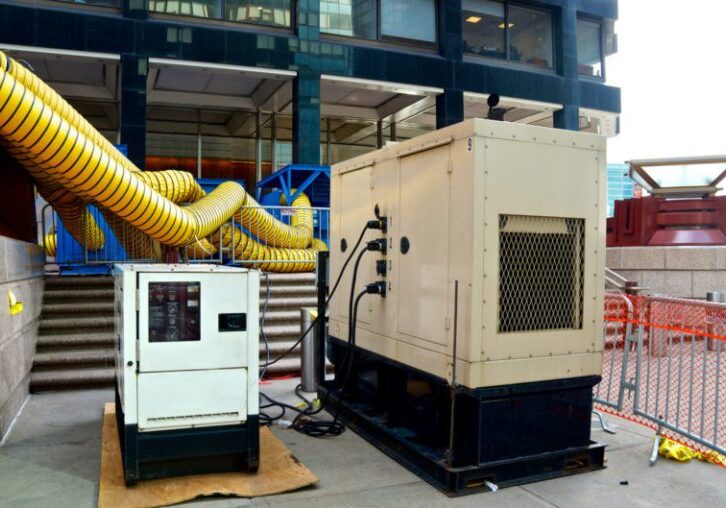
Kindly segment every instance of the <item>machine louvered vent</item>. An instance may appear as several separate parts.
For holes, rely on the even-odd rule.
[[[239,417],[239,412],[225,412],[221,413],[213,413],[195,414],[174,416],[162,417],[151,417],[147,418],[147,422],[182,422],[186,420],[194,420],[214,418],[229,418],[233,419]]]
[[[582,329],[584,261],[584,219],[511,215],[499,215],[499,301],[498,332],[503,333],[561,329]]]

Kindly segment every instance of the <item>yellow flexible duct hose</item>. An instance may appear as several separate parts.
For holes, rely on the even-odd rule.
[[[208,224],[198,224],[195,218],[208,214],[229,216],[237,210],[242,203],[226,208],[230,201],[209,199],[205,201],[208,209],[197,209],[193,216],[159,194],[124,166],[118,163],[99,147],[52,111],[31,92],[7,73],[0,75],[0,133],[6,140],[26,150],[35,166],[44,170],[47,175],[85,201],[97,203],[153,238],[167,245],[182,247],[209,230]]]
[[[68,190],[62,188],[35,167],[24,150],[13,146],[9,146],[5,143],[0,143],[22,165],[35,177],[39,193],[55,210],[63,222],[65,228],[78,243],[93,251],[103,248],[105,241],[105,236],[84,203]],[[57,241],[53,241],[54,251],[50,256],[54,256]],[[48,241],[43,244],[48,245]]]
[[[132,172],[138,172],[146,183],[152,184],[153,188],[176,203],[187,201],[195,201],[203,196],[204,192],[195,181],[191,184],[188,180],[194,178],[187,172],[178,172],[161,176],[154,172],[142,172],[122,154],[55,91],[24,66],[7,57],[8,73],[34,93],[55,112],[100,148],[114,160]],[[244,219],[249,231],[268,245],[296,248],[304,248],[310,245],[313,231],[312,210],[299,211],[291,220],[291,225],[284,224],[268,213],[247,193],[241,206],[250,207],[245,209],[245,216],[237,219]],[[174,189],[177,183],[183,183],[191,195],[186,199],[178,200],[159,191],[164,186]],[[307,197],[302,194],[291,203],[293,207],[311,207]],[[3,63],[4,53],[0,57],[0,67],[6,67]],[[183,178],[182,174],[190,175]]]
[[[111,157],[119,163],[125,163],[128,169],[133,172],[140,172],[140,170],[120,152],[78,112],[54,90],[23,65],[1,52],[0,53],[0,68],[7,72],[37,96],[55,112],[93,142],[104,150]]]
[[[101,210],[109,227],[118,241],[123,247],[126,253],[127,259],[138,260],[145,260],[150,261],[162,259],[162,250],[159,243],[132,226],[106,210]]]
[[[140,172],[137,176],[166,198],[177,204],[194,202],[204,197],[206,193],[196,181],[191,173],[185,171],[171,170],[164,171]]]
[[[298,208],[295,213],[291,218],[291,224],[292,228],[306,232],[308,231],[312,233],[314,225],[313,211],[311,208],[311,203],[308,197],[304,193],[300,193],[300,195],[295,198],[291,204],[292,208]],[[280,204],[284,206],[288,204],[284,195],[280,195]],[[290,189],[293,194],[296,192],[296,189]]]
[[[70,224],[76,238],[91,247],[103,246],[102,234],[84,206],[88,203],[97,205],[126,247],[128,238],[138,246],[137,252],[143,256],[159,249],[156,241],[169,246],[204,245],[206,237],[223,227],[221,237],[225,246],[232,245],[240,259],[271,260],[260,268],[281,271],[313,270],[316,251],[327,247],[313,236],[313,219],[311,210],[299,210],[288,226],[264,211],[237,183],[225,182],[207,196],[187,172],[144,173],[131,163],[61,97],[27,69],[0,52],[0,137],[49,196],[55,196],[54,208],[66,217],[63,224]],[[256,208],[246,208],[235,217],[266,246],[224,223],[244,205]],[[309,199],[302,194],[292,203],[292,207],[310,207]],[[274,259],[302,261],[302,263],[276,263]],[[55,245],[55,238],[43,240],[49,248]],[[182,208],[176,204],[185,200],[192,203]]]
[[[60,218],[65,228],[80,245],[85,245],[90,251],[96,251],[103,248],[105,241],[105,235],[84,203],[76,197],[63,189],[48,192],[44,191],[39,185],[39,192],[54,209]]]
[[[264,271],[281,272],[306,272],[314,270],[317,252],[327,250],[325,243],[318,239],[314,239],[313,248],[307,249],[281,248],[267,246],[260,243],[246,235],[237,228],[225,223],[214,236],[211,245],[216,245],[220,242],[217,235],[221,235],[221,242],[224,248],[233,248],[236,258],[245,260],[264,261],[270,262],[255,263],[249,264]]]
[[[55,232],[50,232],[45,235],[43,241],[43,246],[46,256],[55,257],[57,248],[57,236]]]

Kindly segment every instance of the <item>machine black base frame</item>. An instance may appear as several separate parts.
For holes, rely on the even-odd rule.
[[[596,376],[478,389],[453,388],[444,380],[355,346],[353,350],[353,370],[346,387],[335,381],[327,382],[321,387],[320,400],[325,400],[331,413],[338,411],[341,419],[352,429],[381,450],[449,496],[455,496],[491,490],[492,485],[507,487],[604,468],[604,445],[590,441],[592,387],[601,379]],[[344,360],[348,345],[332,336],[328,344],[328,353],[336,368],[336,380],[346,379]]]
[[[126,425],[117,387],[116,391],[116,417],[126,485],[132,485],[141,480],[196,474],[236,471],[256,472],[259,465],[259,415],[249,415],[246,423],[238,425],[148,432],[139,432],[136,424]]]

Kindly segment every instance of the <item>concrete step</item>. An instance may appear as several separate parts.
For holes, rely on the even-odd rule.
[[[285,340],[286,339],[274,340],[268,340],[271,356],[275,357],[289,350],[299,337],[298,338]],[[264,342],[261,338],[259,347],[260,353],[260,358],[262,358],[266,355]],[[299,343],[289,354],[292,356],[299,356],[301,347]]]
[[[114,312],[114,302],[109,302],[101,301],[99,302],[68,302],[48,303],[43,306],[42,313],[44,318],[56,317],[68,315],[82,314],[89,315],[108,315],[113,316]]]
[[[288,324],[292,325],[297,323],[298,327],[301,320],[300,311],[297,309],[272,310],[268,309],[264,314],[264,321],[266,325],[277,324]],[[260,311],[260,316],[263,317],[263,308]]]
[[[299,325],[286,325],[268,325],[263,327],[264,334],[267,336],[268,340],[272,340],[286,338],[299,338],[301,331]]]
[[[61,301],[94,302],[106,300],[112,302],[114,298],[114,288],[109,289],[47,289],[44,293],[44,303],[56,302]]]
[[[95,316],[91,317],[86,317],[73,316],[61,318],[41,318],[40,323],[39,331],[41,335],[52,335],[54,330],[96,330],[100,329],[107,330],[113,330],[115,322],[114,317]]]
[[[115,343],[115,337],[113,332],[101,332],[95,333],[76,334],[40,335],[37,340],[36,351],[42,351],[54,349],[85,348],[96,346],[113,346]]]
[[[268,273],[262,274],[261,281],[261,285],[265,285],[265,277],[268,277],[271,284],[277,284],[292,283],[296,284],[303,283],[307,283],[313,286],[316,280],[315,272],[310,272],[308,273],[292,273],[288,274],[282,273]]]
[[[298,310],[302,307],[317,307],[317,296],[283,296],[285,297],[271,298],[268,304],[268,311],[275,309],[279,309],[283,308],[288,309],[294,309]]]
[[[97,348],[91,348],[71,350],[65,350],[51,351],[36,353],[34,360],[34,371],[39,371],[58,367],[69,368],[72,366],[90,366],[103,367],[114,366],[116,353],[115,348],[99,347]]]
[[[269,293],[271,297],[284,296],[297,296],[301,295],[305,296],[317,294],[315,287],[310,285],[281,285],[279,286],[271,285],[269,289]],[[263,300],[267,293],[267,287],[263,284],[261,284],[260,291],[260,295]]]
[[[285,357],[279,361],[274,364],[270,365],[267,369],[265,377],[269,377],[271,375],[278,375],[292,373],[296,373],[300,371],[300,361],[299,357]]]
[[[31,372],[30,377],[30,383],[31,391],[35,393],[40,391],[59,390],[71,388],[77,388],[109,386],[113,386],[115,374],[113,366],[104,368],[86,369],[52,370],[36,372]]]
[[[45,278],[45,284],[46,288],[58,289],[65,288],[82,288],[80,287],[91,288],[95,287],[104,288],[113,288],[114,282],[112,277],[108,276],[53,276]]]

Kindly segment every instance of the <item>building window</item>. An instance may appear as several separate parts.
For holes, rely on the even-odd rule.
[[[552,15],[549,11],[512,5],[507,2],[484,0],[462,0],[462,32],[465,52],[485,56],[549,68],[554,68],[553,45],[553,22]]]
[[[220,20],[258,24],[289,28],[291,23],[292,0],[149,0],[149,11],[158,13],[197,17]]]
[[[320,0],[320,32],[325,33],[373,40],[384,39],[398,39],[431,43],[436,43],[436,0]]]
[[[375,39],[377,34],[377,0],[322,0],[320,4],[320,28],[321,32],[367,39]]]
[[[121,8],[121,0],[55,0],[60,2],[69,3],[73,3],[85,5],[90,5],[111,7]]]
[[[381,36],[422,41],[436,43],[436,25],[435,0],[381,0]]]
[[[510,60],[526,63],[549,68],[553,67],[553,51],[552,18],[550,12],[512,6],[508,10],[507,24],[510,42]]]
[[[190,16],[214,19],[221,19],[221,6],[222,0],[149,0],[149,11],[167,14]]]
[[[603,52],[603,39],[602,26],[600,22],[583,19],[577,19],[577,43],[578,65],[578,73],[582,75],[601,78],[604,78]]]
[[[465,52],[491,57],[506,59],[505,7],[503,3],[486,0],[465,0],[462,4],[463,10],[463,20],[462,33]]]
[[[226,19],[230,21],[234,21],[284,27],[291,27],[291,0],[225,0],[225,11]]]

